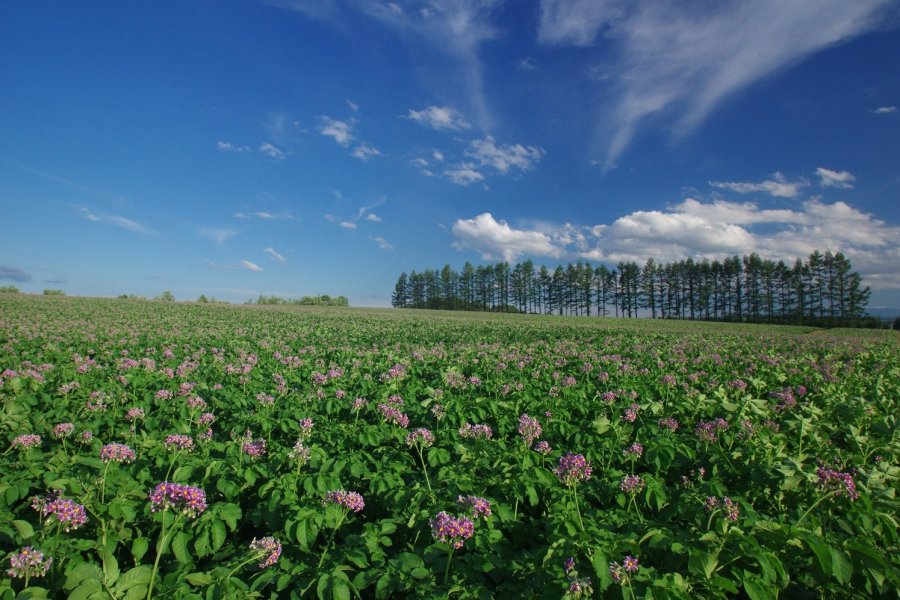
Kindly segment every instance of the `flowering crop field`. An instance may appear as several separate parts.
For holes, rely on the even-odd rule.
[[[895,334],[676,322],[373,310],[217,306],[114,300],[0,296],[0,432],[0,541],[4,555],[0,599],[19,598],[511,598],[896,598],[900,583],[897,483],[900,354]]]

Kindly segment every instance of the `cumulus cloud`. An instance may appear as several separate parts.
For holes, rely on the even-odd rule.
[[[355,148],[352,153],[353,156],[365,162],[374,157],[382,156],[382,153],[375,147],[367,143],[362,143]]]
[[[346,147],[354,140],[352,131],[357,119],[352,118],[343,121],[325,116],[321,116],[318,131],[323,135],[331,138],[339,144]]]
[[[0,280],[9,280],[22,283],[28,282],[32,280],[31,275],[24,271],[18,268],[2,265],[0,265]]]
[[[339,223],[340,227],[353,230],[357,229],[357,226],[355,222],[349,221],[343,221]]]
[[[456,239],[454,246],[459,249],[469,248],[478,251],[485,260],[501,259],[512,262],[522,255],[560,257],[564,254],[564,250],[553,243],[551,237],[542,232],[513,229],[505,220],[498,221],[489,213],[483,213],[471,219],[458,219],[451,228]]]
[[[483,181],[485,178],[483,174],[476,170],[475,165],[471,163],[461,163],[445,171],[441,174],[457,185],[467,186],[476,182]]]
[[[267,247],[262,250],[267,254],[274,260],[280,263],[284,264],[287,262],[285,257],[281,254],[271,247]]]
[[[373,222],[378,223],[382,221],[381,217],[374,213],[370,213],[366,214],[365,219],[371,222]]]
[[[267,142],[263,143],[259,147],[259,151],[264,154],[273,158],[279,159],[283,159],[285,156],[284,152],[272,144]]]
[[[880,27],[894,0],[851,2],[844,0],[822,0],[813,3],[776,0],[726,0],[715,4],[714,10],[703,3],[690,3],[679,0],[541,0],[538,39],[545,44],[593,46],[603,39],[604,55],[615,57],[603,69],[608,81],[596,103],[605,120],[598,133],[606,142],[606,167],[612,166],[648,119],[669,124],[677,136],[688,133],[707,118],[722,101],[766,77],[783,70],[820,51]]]
[[[842,189],[849,189],[853,188],[853,182],[857,177],[846,171],[835,171],[822,167],[816,169],[816,174],[819,178],[821,187],[832,187]]]
[[[238,146],[231,143],[219,140],[216,146],[218,150],[225,152],[229,152],[246,153],[252,152],[252,148],[248,146]]]
[[[498,145],[492,136],[488,136],[483,139],[471,141],[464,155],[474,160],[481,166],[489,166],[502,173],[506,173],[511,169],[516,169],[524,172],[532,169],[540,160],[544,153],[542,149],[532,146],[525,147],[519,144]]]
[[[424,126],[437,130],[460,130],[467,129],[471,127],[460,112],[451,107],[430,106],[417,112],[411,108],[406,117]]]
[[[395,247],[380,236],[370,236],[369,239],[377,243],[380,249],[387,250],[391,250]]]
[[[264,270],[260,266],[248,260],[242,260],[239,262],[240,268],[254,272],[261,272]]]
[[[755,252],[765,257],[790,263],[815,251],[843,252],[872,288],[900,288],[900,275],[895,268],[900,262],[900,227],[890,225],[844,202],[825,203],[817,198],[799,202],[792,209],[767,209],[753,203],[737,203],[720,199],[710,202],[687,199],[664,210],[631,212],[605,224],[585,225],[528,224],[515,228],[487,213],[468,219],[459,219],[453,227],[456,248],[478,251],[484,259],[515,260],[522,256],[592,260],[614,265],[621,261],[644,262],[651,257],[660,262],[672,262],[687,258],[716,260]]]
[[[799,179],[795,181],[790,181],[781,173],[777,172],[772,175],[772,179],[759,182],[709,182],[709,185],[715,188],[744,194],[749,193],[761,193],[783,198],[794,198],[798,196],[803,188],[808,186],[809,182],[803,179]]]
[[[893,113],[897,111],[897,106],[884,106],[878,108],[871,111],[875,114],[889,114]]]

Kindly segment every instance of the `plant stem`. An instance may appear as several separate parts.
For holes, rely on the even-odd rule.
[[[160,559],[165,549],[167,541],[166,524],[166,516],[163,512],[162,525],[162,529],[157,544],[155,561],[152,570],[146,600],[151,600],[153,589],[158,569]],[[180,515],[177,515],[174,519],[170,533],[175,530],[180,519]]]
[[[577,515],[581,531],[584,532],[584,527],[579,505],[578,500],[577,490],[577,486],[573,485],[571,487]]]
[[[823,496],[812,505],[800,518],[795,525],[797,528],[813,510],[826,499],[837,493],[834,491],[828,493]]]
[[[320,558],[319,562],[317,566],[317,570],[321,568],[324,562],[335,536],[337,530],[347,515],[347,511],[345,510],[342,515],[341,518],[335,526],[332,531],[327,544]]]
[[[430,493],[433,491],[430,482],[426,465],[423,456],[423,449],[422,444],[416,444],[420,460],[426,480],[426,483]]]
[[[446,564],[443,583],[446,585],[448,580],[449,572],[453,554],[454,553],[454,549],[452,545],[450,545],[448,555],[447,566]]]

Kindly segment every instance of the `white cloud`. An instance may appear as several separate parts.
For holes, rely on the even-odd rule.
[[[382,153],[375,147],[367,143],[362,143],[353,150],[352,155],[357,158],[365,162],[374,157],[382,156]]]
[[[367,221],[378,223],[378,222],[382,222],[382,218],[374,213],[368,213],[365,217]]]
[[[288,212],[276,213],[264,210],[248,212],[238,212],[233,214],[234,218],[244,220],[258,219],[265,220],[296,220],[298,219]]]
[[[435,160],[439,162],[443,162],[444,160],[444,154],[440,151],[436,149],[432,151],[432,156]]]
[[[391,250],[395,247],[380,236],[370,236],[369,239],[377,243],[381,249],[386,250]]]
[[[321,116],[318,130],[322,135],[333,138],[339,144],[346,147],[354,140],[352,130],[356,122],[354,118],[343,121],[335,119],[325,116]]]
[[[897,111],[897,106],[884,106],[878,108],[871,111],[875,114],[889,114],[893,113]]]
[[[606,141],[606,167],[612,165],[649,118],[670,125],[678,136],[693,130],[728,97],[827,48],[880,27],[895,0],[791,2],[780,0],[722,0],[713,9],[702,3],[689,3],[678,0],[542,0],[538,38],[544,43],[594,46],[602,37],[604,56],[613,56],[604,72],[610,77],[598,102],[598,112],[606,116],[598,136]]]
[[[267,142],[260,145],[259,150],[262,153],[273,158],[279,159],[283,159],[285,156],[282,150],[270,143]]]
[[[355,103],[348,99],[346,102],[349,108],[354,112],[358,112],[360,107],[357,103]]]
[[[228,152],[232,152],[245,153],[252,152],[252,148],[245,146],[236,146],[229,142],[221,141],[217,141],[217,149],[221,151]]]
[[[114,215],[97,215],[87,208],[82,206],[77,206],[76,209],[88,220],[96,223],[100,223],[112,225],[121,229],[145,235],[152,235],[156,232],[146,226],[132,219],[126,217]]]
[[[481,253],[483,260],[493,260],[499,258],[508,261],[513,261],[523,255],[559,257],[563,254],[562,248],[554,245],[550,236],[538,231],[513,230],[505,221],[496,221],[490,213],[483,213],[472,219],[457,219],[452,228],[456,241],[453,245],[459,249],[471,248]]]
[[[202,236],[213,240],[216,244],[221,245],[236,235],[237,231],[225,228],[204,228],[199,229],[198,233]]]
[[[268,254],[276,261],[283,264],[287,262],[284,256],[271,247],[267,247],[262,250],[267,254]]]
[[[262,272],[263,270],[261,267],[252,262],[248,260],[241,260],[239,264],[241,268],[254,272]]]
[[[827,203],[814,199],[799,202],[791,209],[764,209],[753,203],[735,203],[720,199],[710,202],[689,199],[660,211],[635,211],[609,223],[590,226],[535,224],[515,229],[485,213],[472,219],[457,221],[453,228],[455,247],[476,250],[486,259],[514,260],[522,256],[593,260],[614,266],[621,261],[645,262],[650,256],[658,262],[673,262],[687,258],[716,260],[753,253],[790,264],[797,258],[806,258],[813,250],[843,252],[851,261],[854,268],[873,289],[900,288],[900,274],[895,267],[900,261],[900,227],[889,225],[843,202]]]
[[[820,179],[820,185],[823,187],[832,187],[842,189],[850,189],[854,187],[852,182],[857,178],[847,171],[835,171],[822,167],[818,167],[816,173]]]
[[[532,71],[537,69],[537,64],[534,58],[526,57],[515,62],[518,69],[524,71]]]
[[[715,188],[727,190],[739,193],[764,193],[775,197],[790,198],[794,198],[798,196],[802,188],[808,186],[809,182],[803,179],[794,181],[790,181],[782,174],[777,172],[773,174],[772,179],[760,182],[709,182],[709,185]]]
[[[451,168],[446,170],[441,174],[456,184],[466,186],[476,182],[483,181],[485,178],[483,174],[476,170],[475,165],[471,163],[461,163]]]
[[[357,224],[351,221],[343,221],[339,223],[340,227],[342,227],[348,229],[353,230],[357,229]]]
[[[484,139],[471,141],[465,152],[466,156],[475,160],[482,166],[489,166],[502,173],[506,173],[513,168],[524,172],[533,168],[540,160],[544,153],[542,149],[533,146],[525,147],[519,144],[505,145],[497,145],[493,137],[488,136]]]
[[[409,109],[407,117],[408,118],[424,126],[437,130],[459,130],[468,129],[472,126],[465,119],[460,112],[451,107],[430,106],[420,111]]]

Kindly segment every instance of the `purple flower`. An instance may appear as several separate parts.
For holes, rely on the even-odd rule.
[[[623,567],[627,573],[634,574],[639,570],[638,559],[631,556],[626,556],[623,560]]]
[[[466,422],[459,430],[460,437],[467,439],[491,439],[493,434],[492,428],[485,424],[473,424]]]
[[[194,450],[194,441],[191,436],[182,434],[173,434],[166,437],[165,442],[166,447],[171,451],[179,451],[184,450],[190,452]]]
[[[207,508],[206,492],[196,487],[167,482],[162,482],[150,493],[149,498],[151,502],[151,512],[165,511],[170,507],[191,518],[195,518]]]
[[[437,540],[443,543],[447,543],[455,549],[459,549],[463,546],[466,539],[470,539],[474,534],[474,525],[472,521],[466,517],[453,517],[442,511],[429,521],[433,537]]]
[[[417,428],[409,433],[406,437],[406,444],[410,446],[420,446],[421,448],[430,447],[434,441],[434,436],[431,431],[426,428]]]
[[[543,455],[549,454],[552,450],[552,449],[548,442],[543,440],[535,443],[533,449],[537,452]]]
[[[52,563],[52,558],[45,558],[42,552],[35,550],[30,546],[22,548],[17,554],[10,557],[10,567],[6,572],[9,577],[14,578],[21,578],[40,577],[46,575],[50,568]]]
[[[471,510],[473,518],[488,517],[492,514],[490,501],[484,498],[478,497],[473,495],[465,496],[460,495],[457,500],[457,502],[462,508]]]
[[[525,445],[530,447],[534,441],[538,439],[542,434],[542,429],[541,425],[537,419],[532,417],[525,413],[522,413],[519,418],[518,433],[523,438]]]
[[[111,443],[103,446],[100,451],[100,458],[104,463],[115,462],[132,462],[135,458],[135,451],[126,445],[117,443]]]
[[[275,564],[281,555],[282,549],[282,545],[279,540],[271,536],[267,536],[258,540],[255,537],[250,544],[250,550],[260,558],[266,557],[257,565],[261,569],[265,569]]]
[[[446,409],[443,405],[439,403],[435,403],[431,408],[431,413],[438,421],[442,420],[446,413]]]
[[[851,473],[838,471],[834,469],[826,468],[820,466],[817,470],[818,481],[817,486],[827,492],[834,491],[836,496],[846,495],[851,501],[857,499],[860,495],[857,490]]]
[[[628,447],[622,451],[624,457],[628,458],[637,459],[641,457],[645,448],[638,442],[634,442]]]
[[[621,491],[630,494],[636,494],[642,490],[644,486],[644,482],[639,475],[626,475],[620,483],[619,487]]]
[[[389,398],[389,403],[383,403],[378,405],[378,408],[386,422],[405,428],[409,425],[409,417],[399,409],[395,403],[391,403]]]
[[[18,436],[12,441],[11,446],[13,448],[29,449],[40,445],[42,441],[41,436],[36,434],[23,434]]]
[[[198,424],[201,425],[207,426],[215,422],[216,418],[214,414],[210,412],[205,412],[201,414],[198,420]]]
[[[350,511],[358,513],[363,510],[365,504],[362,495],[356,492],[352,491],[337,490],[328,492],[324,499],[325,503],[332,503],[343,507]]]
[[[554,473],[565,485],[574,485],[582,481],[590,480],[592,473],[591,463],[587,461],[583,455],[567,452],[560,460]]]
[[[575,560],[574,557],[568,557],[564,562],[564,570],[566,574],[570,573],[574,568],[575,564]]]
[[[50,515],[54,516],[64,532],[68,532],[78,528],[87,522],[86,510],[84,506],[71,500],[58,497],[48,502],[33,501],[32,506],[38,505],[42,516],[46,516]]]
[[[137,407],[133,407],[128,410],[126,414],[126,419],[132,422],[136,421],[137,419],[144,418],[146,412],[141,408]]]
[[[52,436],[57,439],[67,437],[73,433],[75,428],[73,423],[68,422],[58,424],[54,427],[51,433]]]
[[[677,431],[680,425],[678,421],[675,418],[670,417],[666,418],[659,419],[658,423],[661,428],[666,429],[672,432]]]
[[[621,420],[632,423],[636,421],[637,419],[640,408],[638,404],[632,403],[624,412]]]

